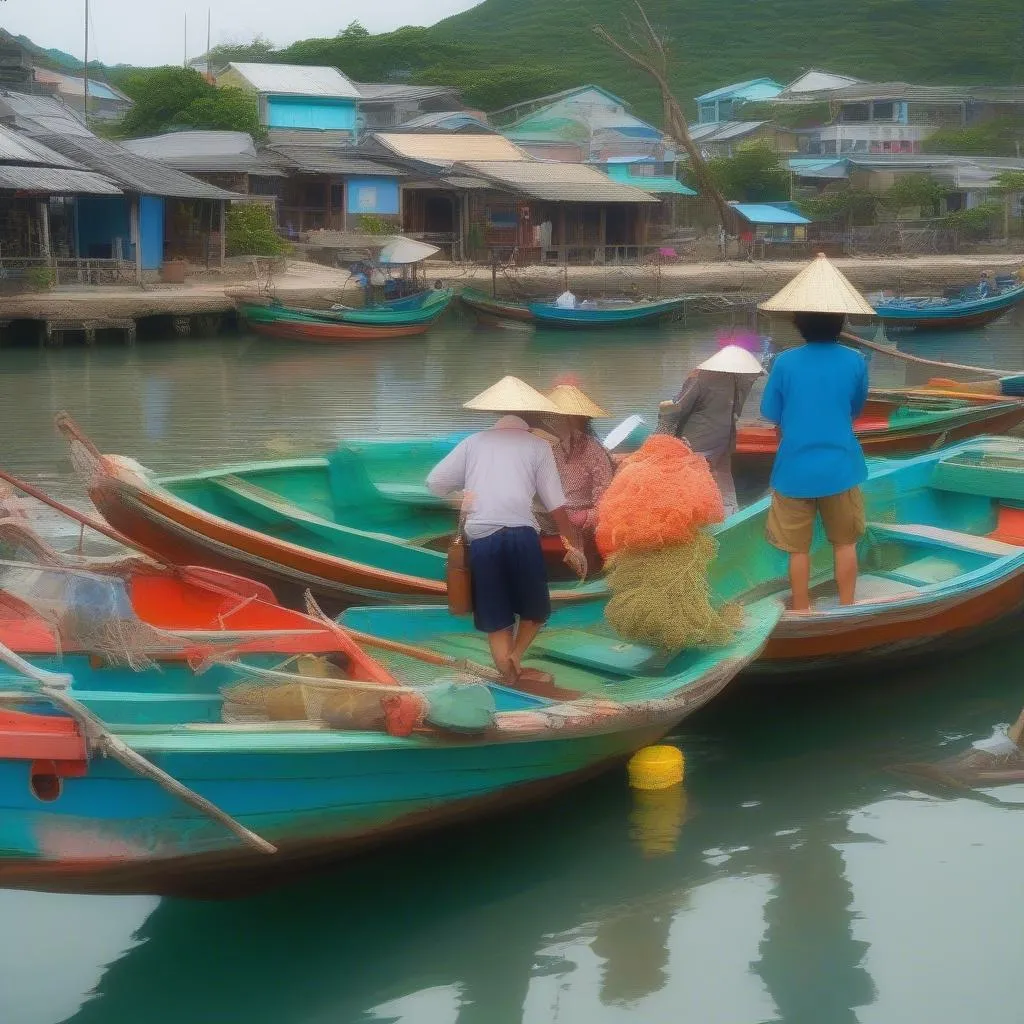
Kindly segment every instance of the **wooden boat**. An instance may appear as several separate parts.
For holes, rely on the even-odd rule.
[[[909,297],[876,302],[875,307],[879,317],[887,327],[928,330],[964,329],[982,326],[999,318],[1024,299],[1024,283],[1019,283],[991,296],[980,298],[974,289],[969,290],[972,294],[963,294],[959,297]]]
[[[790,677],[800,674],[873,671],[922,654],[967,647],[1002,628],[1019,628],[1024,594],[1024,439],[979,438],[907,460],[873,460],[863,489],[869,528],[858,549],[861,571],[856,605],[841,608],[836,602],[830,549],[818,525],[811,555],[814,614],[785,614],[750,674]],[[716,601],[739,601],[755,609],[765,598],[788,600],[787,556],[763,540],[770,501],[764,498],[713,529],[721,547],[709,573],[713,596]],[[592,641],[576,637],[602,623],[603,601],[558,609],[537,643],[540,654],[557,650],[559,658],[587,657]],[[343,620],[357,628],[388,633],[400,621],[406,636],[423,639],[414,623],[422,613],[433,635],[466,629],[462,621],[404,607],[385,614],[347,612]]]
[[[424,497],[422,484],[406,494],[399,485],[382,491],[366,474],[359,456],[344,445],[326,457],[235,465],[183,476],[156,478],[133,460],[114,455],[103,456],[68,417],[59,417],[58,426],[71,443],[76,466],[84,469],[90,496],[107,521],[128,538],[175,564],[205,565],[261,580],[285,603],[297,604],[307,587],[330,609],[371,601],[446,599],[445,569],[447,542],[454,529],[453,511],[443,500]],[[554,584],[551,596],[556,603],[590,599],[601,588],[600,582]]]
[[[251,323],[281,320],[287,321],[355,324],[384,327],[402,327],[434,323],[447,309],[454,295],[453,289],[437,289],[420,292],[415,295],[368,307],[321,310],[285,305],[275,301],[264,304],[242,304],[239,309],[244,318]]]
[[[673,315],[685,306],[686,296],[660,300],[631,302],[603,302],[592,305],[580,305],[570,308],[564,308],[548,302],[532,302],[528,304],[528,310],[540,325],[564,328],[584,328],[588,329],[624,327],[651,324]]]
[[[78,721],[56,715],[53,690],[5,677],[2,699],[12,710],[0,710],[0,886],[69,892],[221,895],[305,873],[344,854],[461,819],[474,818],[537,800],[592,776],[667,734],[677,723],[713,698],[756,656],[781,613],[778,604],[764,604],[727,648],[685,651],[667,664],[629,666],[623,651],[585,667],[570,659],[557,665],[559,682],[573,691],[550,699],[488,683],[488,722],[458,736],[427,723],[406,737],[364,726],[326,728],[321,721],[221,722],[247,672],[272,681],[280,676],[254,656],[236,663],[216,663],[198,677],[182,665],[136,675],[115,669],[95,670],[86,657],[70,656],[58,666],[74,679],[67,693],[120,741],[274,848],[269,854],[242,844],[226,827],[115,758],[95,756]],[[371,685],[346,675],[336,685],[361,688],[367,706],[382,705]],[[480,650],[462,637],[445,643],[446,650]],[[53,661],[33,660],[33,671],[55,668]],[[397,674],[401,656],[393,655],[389,664]]]
[[[253,307],[248,307],[242,312],[250,329],[256,333],[283,339],[324,343],[352,341],[370,341],[410,337],[425,334],[431,323],[389,326],[333,322],[308,318],[280,316],[269,313],[255,313]]]
[[[488,323],[503,320],[509,320],[521,322],[533,322],[535,317],[526,304],[492,297],[481,291],[470,288],[464,288],[460,295],[461,302],[472,311],[481,322]]]
[[[963,393],[928,387],[904,391],[872,390],[862,415],[855,421],[855,430],[866,454],[879,456],[915,454],[944,444],[984,434],[1001,434],[1024,422],[1024,399],[999,394]],[[467,434],[457,433],[436,438],[358,439],[347,441],[347,446],[361,458],[373,484],[386,493],[394,493],[410,503],[418,492],[426,502],[432,501],[422,484],[429,470]],[[739,472],[762,472],[770,465],[778,446],[775,428],[763,422],[747,421],[739,423],[734,468]],[[640,424],[617,450],[634,450],[649,436],[651,427]]]

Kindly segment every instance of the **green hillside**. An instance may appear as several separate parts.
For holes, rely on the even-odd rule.
[[[965,83],[1024,84],[1024,4],[1016,0],[743,0],[649,0],[645,7],[650,18],[669,40],[676,59],[675,82],[680,97],[688,100],[701,92],[742,79],[767,75],[785,83],[811,65],[872,80],[900,80],[926,84]],[[647,82],[594,37],[590,27],[599,22],[616,35],[633,4],[617,0],[485,0],[479,6],[439,23],[432,30],[440,39],[469,41],[498,60],[555,65],[576,81],[593,81],[623,95],[653,116],[660,108]]]

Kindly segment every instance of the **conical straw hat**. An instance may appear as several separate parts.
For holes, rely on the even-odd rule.
[[[464,408],[484,411],[510,413],[521,412],[532,412],[558,414],[561,410],[541,393],[517,377],[507,375],[494,385],[464,404]]]
[[[873,316],[875,311],[840,271],[822,253],[775,296],[758,306],[762,311],[795,313],[799,312],[864,315]]]
[[[757,375],[763,373],[763,368],[759,360],[751,353],[737,345],[727,345],[705,361],[698,365],[697,369],[702,370],[729,373]]]
[[[562,414],[590,418],[603,418],[610,414],[596,404],[579,388],[571,384],[562,384],[547,393],[547,398],[556,405]]]

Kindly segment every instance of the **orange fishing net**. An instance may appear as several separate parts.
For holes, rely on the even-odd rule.
[[[598,506],[597,546],[605,557],[621,552],[643,552],[692,541],[703,527],[724,520],[724,511],[722,499],[705,459],[695,453],[682,441],[672,436],[659,434],[649,437],[638,451],[624,460]]]

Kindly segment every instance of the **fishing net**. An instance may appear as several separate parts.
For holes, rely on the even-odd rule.
[[[469,675],[444,678],[434,665],[431,681],[417,685],[387,684],[347,678],[343,668],[329,657],[304,656],[270,671],[240,662],[224,663],[239,680],[223,688],[225,722],[308,722],[339,730],[381,731],[405,737],[418,728],[428,727],[446,732],[473,734],[481,732],[495,724],[495,702],[491,690],[480,680]]]
[[[598,506],[597,546],[605,557],[621,552],[654,551],[670,545],[690,542],[702,527],[722,521],[724,514],[722,498],[705,459],[695,454],[682,440],[659,433],[649,438],[638,451],[624,460]]]
[[[738,605],[728,604],[717,610],[711,604],[707,570],[717,551],[717,542],[706,534],[700,533],[690,542],[651,552],[622,552],[612,558],[606,571],[612,596],[605,609],[606,620],[623,639],[673,652],[694,646],[721,646],[729,643],[744,617]]]

